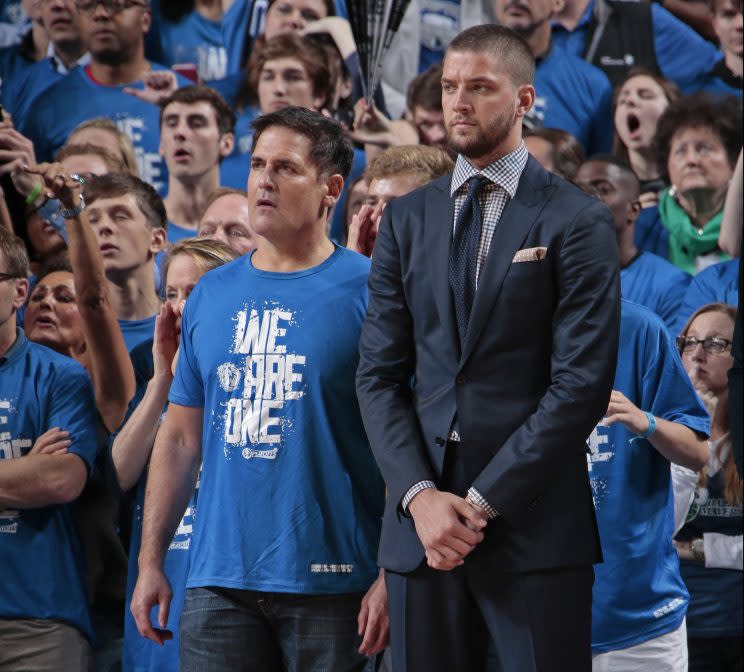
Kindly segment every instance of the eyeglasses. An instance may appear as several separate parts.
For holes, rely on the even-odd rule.
[[[25,277],[25,275],[18,273],[8,273],[0,272],[0,282],[7,280],[14,279],[20,279]]]
[[[692,353],[696,348],[698,344],[702,345],[704,351],[710,355],[720,355],[730,348],[732,341],[717,337],[713,337],[702,340],[699,340],[693,337],[688,337],[680,336],[676,338],[676,344],[680,353]]]
[[[142,2],[135,0],[76,0],[75,4],[78,11],[84,14],[91,16],[94,14],[99,4],[103,5],[104,9],[110,14],[118,14],[132,7],[140,7],[145,8],[149,6],[149,2]]]

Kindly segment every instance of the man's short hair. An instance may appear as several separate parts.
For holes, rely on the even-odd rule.
[[[72,130],[68,136],[68,141],[75,133],[89,129],[93,129],[102,130],[109,133],[115,137],[121,154],[121,158],[128,172],[135,177],[139,177],[139,168],[132,142],[128,135],[120,130],[114,121],[106,117],[97,117],[85,121],[81,123]]]
[[[447,48],[447,52],[464,52],[487,53],[495,57],[503,69],[507,71],[515,86],[534,83],[535,67],[535,61],[531,50],[524,38],[514,31],[505,27],[493,24],[484,24],[467,29],[456,36]]]
[[[743,0],[706,0],[706,4],[707,4],[711,12],[715,15],[717,12],[725,2],[730,1],[733,7],[737,10],[741,12],[743,4]]]
[[[592,162],[608,164],[613,166],[620,170],[623,174],[631,180],[636,198],[640,193],[640,182],[636,174],[633,170],[629,163],[622,158],[608,153],[598,153],[592,155],[583,161],[581,165]]]
[[[242,197],[247,199],[247,192],[244,190],[225,187],[220,187],[212,192],[208,198],[205,206],[200,216],[200,221],[204,216],[204,215],[214,202],[225,196],[234,195]]]
[[[160,117],[159,124],[162,129],[164,113],[167,106],[173,103],[192,104],[203,102],[208,103],[214,111],[218,129],[221,136],[235,131],[236,115],[221,95],[215,90],[210,87],[202,85],[194,85],[178,89],[159,103],[160,109]]]
[[[441,81],[442,73],[442,66],[440,62],[431,66],[425,71],[413,79],[410,83],[407,90],[407,108],[412,114],[417,106],[428,111],[442,111],[441,97],[442,97]]]
[[[310,142],[310,159],[318,171],[318,176],[324,178],[334,174],[340,174],[345,180],[350,173],[353,161],[353,146],[339,124],[318,112],[298,107],[289,107],[258,117],[252,122],[253,134],[252,152],[254,151],[261,135],[268,128],[277,126],[288,129],[307,138]]]
[[[381,179],[393,177],[404,174],[414,174],[422,177],[422,184],[429,182],[451,172],[454,168],[454,162],[445,152],[437,148],[421,145],[389,147],[370,162],[366,169],[364,177],[368,183],[375,179]]]
[[[166,210],[161,198],[153,187],[137,178],[125,173],[111,173],[106,175],[94,177],[85,187],[86,204],[90,205],[99,199],[116,198],[132,194],[139,209],[144,215],[148,225],[151,229],[160,228],[166,228],[167,224]]]
[[[30,271],[30,264],[27,250],[24,241],[13,233],[0,226],[0,254],[4,262],[5,267],[2,272],[15,276],[24,278],[28,276]]]
[[[699,92],[670,103],[658,121],[656,135],[657,163],[664,176],[668,175],[668,161],[673,136],[680,130],[691,128],[708,128],[719,137],[726,151],[729,163],[733,170],[743,143],[742,118],[742,100],[733,96],[716,97],[704,92]]]
[[[66,144],[58,151],[54,158],[55,162],[61,162],[65,159],[74,156],[96,156],[102,159],[107,168],[108,172],[123,173],[128,171],[122,159],[111,152],[97,145],[89,143],[82,143],[80,144]]]
[[[252,104],[258,104],[257,94],[259,81],[261,72],[267,62],[283,58],[293,58],[298,60],[303,66],[311,83],[314,98],[321,98],[325,107],[332,98],[335,84],[332,80],[327,51],[317,41],[291,33],[276,36],[264,43],[252,53],[247,66],[247,74],[249,89],[252,93]]]

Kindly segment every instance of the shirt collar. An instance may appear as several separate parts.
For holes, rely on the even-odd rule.
[[[64,64],[57,56],[54,44],[55,43],[49,42],[47,50],[47,56],[51,63],[53,68],[60,74],[65,75],[69,73],[73,69],[78,66],[86,66],[90,61],[90,54],[86,52],[68,68]]]
[[[561,30],[565,32],[573,32],[576,30],[584,28],[592,21],[594,9],[595,0],[590,0],[585,10],[581,16],[573,31],[567,31],[565,27],[557,21],[552,21],[553,30]]]
[[[481,170],[476,169],[463,155],[458,154],[451,182],[450,195],[454,196],[459,189],[472,177],[479,174],[484,176],[493,183],[498,185],[505,189],[512,199],[515,195],[519,180],[528,159],[528,153],[523,141],[518,148],[496,160]]]
[[[20,327],[16,327],[16,338],[13,344],[3,356],[0,356],[0,365],[4,364],[12,359],[24,346],[27,340],[24,332]]]

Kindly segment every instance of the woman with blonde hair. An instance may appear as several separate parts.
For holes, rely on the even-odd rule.
[[[189,560],[188,551],[196,502],[195,492],[166,554],[165,571],[175,593],[167,620],[158,626],[163,632],[164,646],[159,647],[139,635],[129,609],[138,574],[137,563],[141,539],[147,467],[161,419],[164,415],[174,370],[180,335],[180,321],[183,307],[192,289],[207,271],[239,258],[239,254],[222,242],[201,238],[188,238],[180,241],[170,249],[165,265],[165,301],[157,318],[153,342],[144,343],[132,352],[140,392],[146,382],[144,395],[138,393],[131,407],[137,406],[113,442],[112,455],[116,476],[123,492],[135,489],[136,499],[131,536],[126,597],[123,668],[167,672],[178,670],[178,627],[185,591]]]
[[[681,562],[681,572],[690,594],[687,623],[690,672],[714,671],[723,672],[741,670],[744,659],[742,651],[744,620],[742,614],[744,584],[742,570],[742,483],[735,466],[729,426],[727,373],[733,362],[731,350],[736,309],[726,304],[714,303],[703,306],[690,317],[677,340],[684,367],[711,414],[711,458],[701,472],[685,524],[677,535],[674,542]]]

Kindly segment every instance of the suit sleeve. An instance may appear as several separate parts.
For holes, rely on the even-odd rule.
[[[613,382],[617,356],[620,312],[619,267],[616,244],[609,211],[597,202],[583,209],[568,228],[556,261],[557,304],[553,316],[553,345],[551,357],[551,381],[536,410],[511,435],[475,480],[472,485],[502,517],[508,520],[525,511],[558,477],[572,451],[586,452],[585,440],[606,411]]]
[[[391,501],[399,501],[413,484],[425,480],[435,480],[434,471],[427,457],[413,402],[411,383],[415,368],[415,347],[413,337],[413,322],[404,294],[399,244],[392,226],[392,214],[395,207],[392,203],[385,209],[376,240],[369,279],[369,304],[360,339],[360,361],[357,373],[357,392],[366,431],[374,454],[386,483]]]

